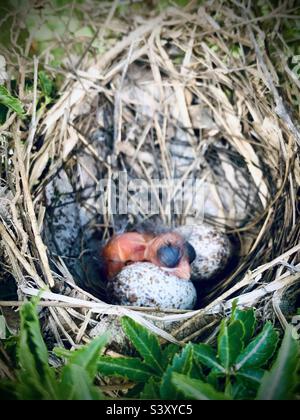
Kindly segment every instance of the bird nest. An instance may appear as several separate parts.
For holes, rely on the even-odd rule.
[[[79,70],[69,72],[56,104],[41,115],[34,115],[28,129],[12,115],[1,129],[1,139],[15,151],[2,177],[0,193],[1,283],[17,292],[19,302],[2,301],[1,305],[9,323],[11,312],[27,297],[39,295],[43,330],[53,343],[73,347],[86,342],[105,329],[115,329],[115,343],[119,340],[118,319],[126,314],[166,340],[176,342],[213,338],[221,317],[230,311],[234,299],[242,307],[256,307],[259,318],[279,320],[282,325],[289,321],[299,292],[299,226],[297,196],[300,174],[297,152],[300,134],[279,91],[277,71],[264,51],[262,35],[252,21],[232,12],[226,19],[235,29],[231,32],[222,30],[213,18],[214,2],[205,8],[192,5],[184,9],[170,8],[158,15],[146,18],[133,16],[131,21],[123,22],[123,36],[111,42],[109,49],[91,60],[84,56]],[[200,223],[204,220],[230,235],[235,250],[231,265],[221,280],[210,286],[194,311],[117,306],[107,302],[97,269],[97,257],[101,243],[114,233],[147,222],[172,228],[179,225]],[[21,79],[25,80],[26,64],[20,64]],[[145,207],[145,190],[154,208]],[[180,212],[176,207],[183,191]],[[99,286],[95,293],[90,286],[98,282]],[[34,93],[31,111],[37,106]],[[110,25],[111,14],[107,15],[106,26]]]

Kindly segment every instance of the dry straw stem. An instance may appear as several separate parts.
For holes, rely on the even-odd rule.
[[[24,150],[22,150],[20,134],[19,123],[17,123],[14,133],[15,143],[15,149],[18,163],[18,167],[22,183],[25,202],[26,208],[31,225],[33,235],[37,251],[40,257],[43,271],[47,282],[52,288],[54,285],[54,280],[50,269],[48,257],[46,252],[46,248],[42,239],[36,216],[31,194],[29,187],[28,181],[28,177],[26,171],[24,163]]]
[[[293,12],[281,6],[265,16],[256,17],[241,5],[233,2],[220,8],[217,0],[200,7],[193,1],[184,9],[172,7],[159,14],[121,17],[116,14],[118,1],[110,4],[99,2],[99,14],[92,19],[99,40],[110,47],[96,56],[90,41],[75,66],[54,70],[66,77],[55,106],[36,114],[38,65],[43,63],[43,56],[20,61],[20,96],[26,103],[25,74],[32,72],[34,84],[30,108],[31,123],[23,145],[25,125],[21,128],[13,114],[0,130],[9,139],[8,131],[14,134],[15,154],[12,173],[4,180],[11,191],[11,220],[5,220],[1,214],[0,226],[1,246],[6,250],[1,257],[18,284],[20,297],[41,295],[41,314],[48,314],[49,321],[43,326],[49,329],[58,344],[68,343],[73,347],[90,340],[90,330],[105,316],[128,316],[145,326],[165,340],[181,344],[190,340],[213,339],[221,317],[229,312],[234,298],[243,307],[255,306],[258,313],[277,317],[283,327],[290,321],[281,306],[289,291],[299,287],[299,245],[300,233],[297,192],[300,181],[300,167],[298,158],[299,134],[298,123],[289,112],[292,97],[299,97],[299,82],[287,67],[287,62],[268,56],[264,43],[267,38],[276,39],[275,33],[263,33],[262,23],[274,21],[274,29],[285,19],[293,19]],[[119,225],[118,217],[112,215],[110,198],[106,196],[104,217],[100,218],[98,201],[81,195],[86,179],[97,189],[100,176],[94,168],[104,177],[112,179],[119,170],[126,171],[130,179],[143,178],[151,190],[159,210],[161,223],[171,226],[188,222],[188,210],[192,208],[192,197],[188,197],[183,215],[177,217],[161,199],[154,186],[153,179],[178,180],[168,193],[173,200],[184,182],[191,177],[203,182],[208,190],[207,199],[214,211],[205,213],[207,220],[235,235],[241,246],[238,266],[208,294],[197,311],[161,311],[157,308],[133,308],[110,305],[77,286],[65,258],[47,249],[48,239],[44,235],[48,212],[44,202],[48,187],[63,173],[73,189],[74,202],[82,209],[89,222],[81,228],[101,233],[107,238]],[[93,142],[90,136],[100,128],[106,135],[112,133],[108,144]],[[284,83],[284,97],[279,87],[281,74],[290,76]],[[0,302],[0,306],[20,306],[21,301]],[[140,207],[139,220],[147,220],[147,214]],[[84,256],[87,249],[82,245],[79,255]],[[54,71],[46,62],[46,69]],[[134,221],[130,214],[127,221]]]

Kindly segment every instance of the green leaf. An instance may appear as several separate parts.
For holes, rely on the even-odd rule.
[[[154,376],[153,373],[146,364],[141,361],[137,358],[122,357],[120,358],[114,358],[106,356],[102,356],[98,362],[98,371],[101,375],[108,376],[113,376],[122,377],[131,381],[136,382],[145,382]]]
[[[270,359],[273,355],[276,349],[279,339],[278,334],[271,323],[269,322],[265,324],[265,325],[262,331],[256,338],[251,341],[245,349],[236,360],[236,370],[248,368],[254,369],[259,368],[265,365]]]
[[[144,389],[141,393],[139,397],[140,399],[145,400],[159,400],[160,398],[160,383],[156,380],[154,378],[150,378],[148,382],[145,385]]]
[[[173,360],[172,365],[168,367],[168,368],[163,376],[161,385],[160,392],[162,399],[166,399],[175,400],[182,398],[182,393],[172,385],[171,379],[174,372],[181,373],[181,374],[190,375],[193,365],[193,347],[191,343],[188,343],[183,349],[181,353],[176,355]]]
[[[234,301],[232,303],[232,309],[231,313],[230,322],[234,321],[235,317],[235,315],[238,305],[237,307],[238,303],[238,299],[234,299]]]
[[[219,391],[221,390],[220,385],[220,380],[219,382],[220,377],[222,380],[224,377],[224,375],[217,372],[218,371],[211,370],[209,374],[207,375],[206,379],[205,383],[206,382],[212,386],[217,390]]]
[[[147,365],[156,372],[160,374],[164,373],[163,364],[163,358],[162,351],[160,347],[158,339],[155,335],[151,334],[148,330],[131,319],[125,316],[122,320],[122,327],[125,333],[144,360]]]
[[[0,103],[10,109],[14,112],[18,114],[18,116],[23,117],[25,113],[24,112],[23,106],[21,102],[18,98],[13,97],[6,88],[2,85],[0,85]]]
[[[43,93],[46,97],[51,98],[54,89],[54,85],[52,81],[46,73],[45,71],[40,71],[38,74],[39,81],[40,87]]]
[[[197,360],[205,366],[215,370],[221,373],[225,373],[225,370],[222,365],[218,362],[216,351],[210,346],[206,344],[196,344],[192,347],[194,347],[194,356],[196,360]]]
[[[70,355],[68,359],[68,366],[72,365],[76,365],[82,367],[90,378],[93,381],[98,371],[98,361],[100,356],[100,352],[107,343],[108,339],[108,335],[103,335],[98,337],[91,341],[91,343],[73,352]]]
[[[243,348],[243,340],[245,333],[243,325],[241,321],[236,320],[228,324],[227,320],[223,320],[221,326],[220,332],[218,338],[218,356],[223,366],[227,370],[234,364],[236,360]]]
[[[163,363],[162,363],[165,370],[167,368],[169,364],[171,364],[174,357],[177,352],[178,354],[181,350],[181,347],[175,344],[170,344],[166,346],[166,347],[163,351]]]
[[[246,383],[244,384],[250,385],[259,386],[264,375],[265,371],[261,369],[240,369],[236,374],[237,379],[239,379]]]
[[[75,351],[68,350],[64,348],[60,347],[56,347],[54,348],[53,349],[53,353],[57,356],[63,358],[69,359],[72,354]]]
[[[262,380],[262,382],[257,395],[257,400],[287,400],[291,398],[293,390],[300,383],[297,383],[297,369],[299,362],[300,353],[299,352],[299,344],[293,337],[292,330],[289,326],[286,330],[285,335],[275,362],[270,372],[266,372]]]
[[[171,381],[174,386],[177,390],[179,392],[184,395],[184,399],[199,400],[229,400],[230,398],[224,394],[217,391],[210,385],[200,380],[194,379],[189,378],[188,376],[184,375],[174,372],[172,374]]]
[[[64,371],[60,388],[61,391],[59,395],[61,400],[99,400],[104,399],[98,388],[93,385],[93,382],[90,377],[85,368],[75,364],[71,364],[64,367]]]
[[[242,382],[235,382],[231,387],[230,393],[229,395],[235,400],[252,400],[254,399],[256,394],[255,390],[252,389],[247,386]]]
[[[194,358],[193,357],[193,361],[192,368],[190,372],[190,376],[191,378],[204,380],[205,378],[205,376],[203,372],[202,366],[199,361]]]
[[[23,399],[56,399],[56,394],[57,388],[54,373],[48,363],[48,352],[41,333],[38,317],[36,311],[36,303],[33,301],[23,305],[20,312],[21,316],[21,329],[18,347],[18,360],[21,369],[18,374],[19,382],[17,386],[17,394]]]
[[[244,326],[245,332],[244,341],[246,345],[252,337],[254,333],[256,325],[256,321],[254,309],[252,308],[253,309],[246,310],[242,310],[236,309],[233,314],[233,320],[237,320],[241,321]]]

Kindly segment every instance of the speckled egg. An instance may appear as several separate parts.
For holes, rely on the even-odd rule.
[[[231,255],[232,249],[231,244],[226,234],[207,224],[202,224],[200,225],[193,225],[183,226],[177,229],[178,232],[184,236],[194,248],[196,252],[196,258],[192,264],[191,268],[192,268],[191,280],[193,281],[210,280],[225,269]]]
[[[112,303],[126,306],[155,307],[162,309],[193,309],[197,298],[197,294],[194,286],[191,281],[181,279],[169,274],[153,264],[144,262],[132,264],[126,267],[120,272],[116,278],[108,282],[108,294]]]

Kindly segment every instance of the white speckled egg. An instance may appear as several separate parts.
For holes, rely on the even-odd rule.
[[[155,307],[162,309],[193,309],[197,298],[197,294],[194,286],[191,281],[181,279],[169,274],[158,267],[150,263],[143,262],[133,264],[126,267],[121,271],[115,279],[109,281],[107,289],[112,303],[126,306]]]
[[[200,225],[192,225],[182,226],[176,230],[185,237],[194,248],[196,253],[196,258],[192,264],[192,271],[191,280],[193,281],[210,280],[211,279],[225,269],[232,252],[231,244],[226,234],[207,224],[202,224]]]

